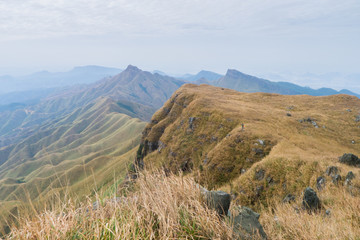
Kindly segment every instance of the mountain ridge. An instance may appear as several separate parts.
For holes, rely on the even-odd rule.
[[[355,120],[356,113],[360,111],[360,99],[354,96],[344,95],[320,96],[296,95],[284,95],[265,93],[243,93],[228,89],[204,85],[186,84],[177,91],[153,117],[151,122],[146,126],[138,152],[137,164],[151,167],[161,167],[175,172],[180,171],[188,172],[197,179],[199,183],[212,188],[226,189],[231,186],[231,191],[237,196],[236,201],[241,204],[258,207],[262,204],[266,205],[272,195],[278,202],[289,193],[299,195],[306,186],[316,186],[316,179],[324,172],[327,167],[335,164],[343,173],[354,169],[338,164],[338,157],[347,152],[352,152],[359,156],[360,126]]]

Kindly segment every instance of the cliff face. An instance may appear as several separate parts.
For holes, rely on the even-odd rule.
[[[145,129],[137,156],[137,165],[151,167],[163,167],[167,170],[176,171],[191,172],[200,183],[212,188],[230,188],[238,200],[247,204],[263,203],[269,196],[282,197],[288,193],[297,193],[306,185],[315,184],[317,178],[329,164],[337,164],[337,158],[345,152],[353,152],[359,155],[360,125],[355,121],[352,112],[360,111],[360,100],[355,97],[340,95],[325,97],[297,96],[284,96],[275,94],[257,93],[250,94],[206,85],[199,86],[188,84],[180,88],[153,117]],[[355,111],[345,111],[350,108]]]

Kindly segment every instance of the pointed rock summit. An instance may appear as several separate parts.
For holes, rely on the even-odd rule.
[[[128,65],[128,67],[123,71],[129,71],[127,72],[131,71],[136,72],[140,72],[141,70],[137,67],[132,65]]]

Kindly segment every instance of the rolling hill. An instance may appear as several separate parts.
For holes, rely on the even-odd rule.
[[[242,205],[258,206],[274,203],[274,197],[278,202],[288,194],[299,196],[306,186],[315,186],[318,177],[323,175],[328,166],[337,166],[344,175],[350,170],[360,176],[360,170],[338,163],[338,157],[349,152],[360,155],[360,126],[355,117],[360,111],[360,101],[357,97],[346,95],[338,95],[317,97],[304,95],[296,96],[261,93],[242,93],[232,90],[204,85],[187,84],[180,88],[153,117],[150,123],[146,126],[138,152],[137,164],[154,168],[162,167],[168,170],[190,172],[202,184],[210,188],[217,188],[229,190],[236,196],[236,201]]]
[[[135,157],[137,147],[141,138],[141,133],[145,126],[145,121],[149,120],[156,109],[160,107],[183,82],[173,78],[145,72],[130,65],[126,70],[116,76],[103,79],[93,84],[70,87],[62,90],[57,90],[37,103],[30,104],[14,103],[2,107],[0,113],[0,197],[1,207],[0,212],[6,217],[7,211],[14,211],[22,204],[31,201],[37,203],[46,199],[55,193],[66,191],[81,198],[112,183],[120,181],[124,178],[128,167]]]
[[[96,101],[76,110],[65,116],[43,125],[22,141],[0,148],[1,165],[0,170],[0,189],[1,215],[7,217],[7,212],[30,200],[34,203],[49,197],[54,193],[67,191],[69,195],[75,195],[80,198],[120,180],[124,178],[129,164],[133,161],[141,137],[141,133],[146,123],[136,118],[123,114],[123,107],[116,102],[108,98],[101,98]]]

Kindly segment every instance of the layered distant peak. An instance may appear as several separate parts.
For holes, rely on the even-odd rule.
[[[195,75],[185,75],[180,79],[184,79],[190,82],[196,82],[203,78],[209,81],[215,81],[224,76],[222,75],[214,72],[203,70],[201,71]]]
[[[142,70],[137,67],[132,65],[128,65],[128,67],[123,71],[126,72],[142,72],[140,71]]]
[[[247,75],[237,70],[233,69],[228,69],[227,74],[226,72],[226,77],[236,78],[245,77],[250,77],[250,75]]]

